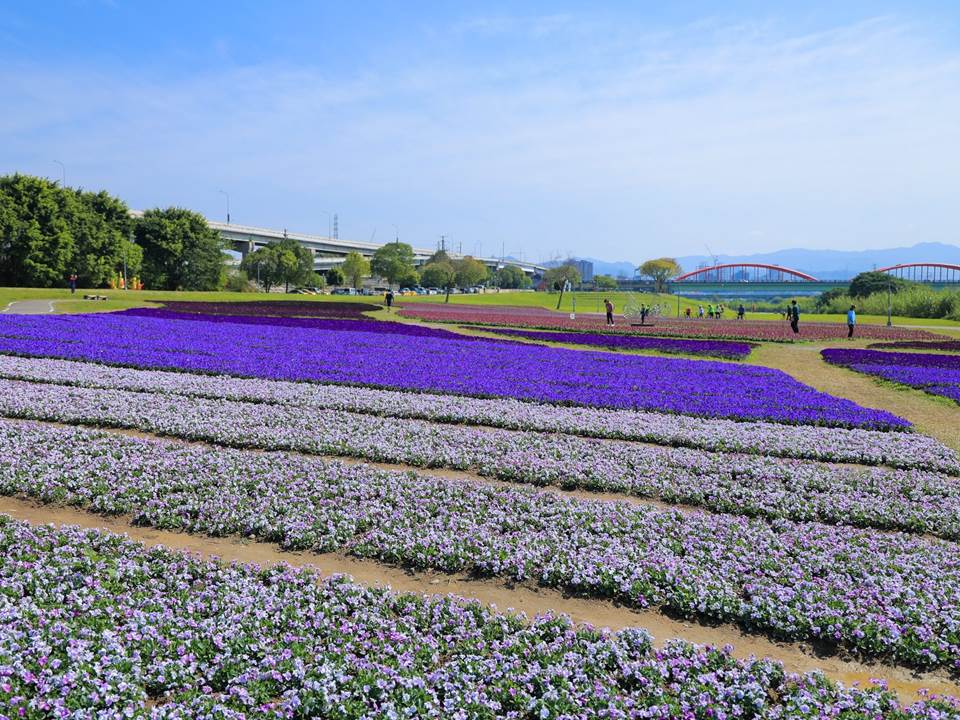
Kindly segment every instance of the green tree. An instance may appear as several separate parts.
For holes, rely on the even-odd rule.
[[[449,298],[450,290],[454,285],[456,281],[456,271],[452,263],[447,260],[441,260],[430,262],[423,267],[421,273],[421,281],[428,287],[436,287],[445,290],[446,294],[446,302],[449,302]]]
[[[407,278],[414,269],[414,253],[412,247],[405,243],[389,243],[376,250],[370,263],[370,268],[373,273],[388,280],[392,284],[399,284],[401,279]]]
[[[618,281],[613,276],[602,274],[594,276],[593,280],[597,290],[610,291],[618,289]]]
[[[362,285],[363,278],[370,275],[371,269],[371,263],[357,252],[349,252],[346,257],[340,268],[348,283],[354,288],[359,289]]]
[[[147,210],[136,222],[134,232],[137,244],[143,249],[143,281],[146,286],[153,289],[216,290],[225,279],[225,264],[224,243],[219,234],[208,226],[205,218],[197,213],[181,208]]]
[[[548,269],[544,275],[544,281],[547,287],[560,292],[556,308],[558,310],[562,301],[563,294],[568,284],[572,287],[580,284],[580,273],[576,266],[569,262],[562,265]]]
[[[859,274],[852,279],[847,293],[852,297],[863,298],[878,292],[887,292],[888,288],[893,294],[904,288],[909,284],[902,279],[885,273],[873,271],[868,271]]]
[[[412,267],[405,270],[400,276],[396,278],[396,283],[401,287],[413,287],[419,285],[420,281],[420,274]]]
[[[674,258],[665,257],[646,261],[639,267],[639,271],[642,276],[651,278],[654,282],[656,292],[661,293],[665,291],[667,281],[671,278],[681,274],[682,270]]]
[[[496,272],[495,277],[496,284],[499,288],[510,289],[522,289],[529,288],[532,284],[531,280],[519,267],[512,265],[505,265]]]
[[[337,267],[333,267],[326,271],[326,279],[328,284],[332,286],[339,286],[345,284],[345,277],[343,271]]]
[[[48,287],[66,284],[66,278],[73,270],[72,264],[76,248],[70,222],[81,211],[73,194],[44,178],[16,174],[0,178],[0,247],[0,279],[3,285],[11,285]]]
[[[466,256],[453,264],[456,274],[456,283],[458,287],[463,288],[471,287],[479,284],[483,282],[490,276],[487,267],[481,262],[470,256]]]

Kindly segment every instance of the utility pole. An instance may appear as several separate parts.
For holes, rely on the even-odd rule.
[[[887,297],[887,311],[887,326],[890,327],[892,326],[892,319],[891,290],[892,280],[888,274]]]
[[[442,234],[441,237],[441,248],[440,248],[442,252],[445,252],[445,241],[446,235]]]

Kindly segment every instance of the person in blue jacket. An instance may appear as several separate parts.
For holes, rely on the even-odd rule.
[[[847,313],[848,338],[852,338],[854,334],[854,331],[856,323],[856,309],[855,305],[851,305]]]

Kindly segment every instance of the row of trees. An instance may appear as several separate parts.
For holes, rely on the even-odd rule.
[[[103,191],[95,193],[61,186],[45,178],[16,174],[0,177],[0,285],[48,287],[65,285],[69,275],[76,274],[81,287],[105,287],[125,266],[128,277],[139,276],[146,287],[154,289],[215,289],[223,285],[225,277],[223,246],[218,233],[210,229],[202,215],[178,208],[148,210],[139,218],[132,218],[125,203]]]

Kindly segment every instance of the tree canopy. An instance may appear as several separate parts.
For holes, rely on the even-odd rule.
[[[165,209],[147,210],[135,224],[134,234],[137,243],[143,250],[143,282],[148,288],[174,290],[215,290],[225,282],[225,266],[224,243],[218,233],[209,227],[204,217],[190,210],[172,207]]]
[[[489,275],[487,267],[481,262],[471,256],[466,256],[461,259],[454,262],[453,266],[456,273],[456,285],[461,288],[465,288],[475,286],[485,281]]]
[[[682,270],[680,266],[675,259],[666,257],[656,259],[648,260],[639,267],[640,274],[653,280],[657,292],[663,292],[666,288],[666,284],[669,279],[681,274]]]
[[[339,267],[333,267],[325,272],[327,283],[334,286],[344,285],[346,279],[344,273]]]
[[[506,289],[522,289],[529,288],[532,284],[531,280],[519,267],[512,265],[505,265],[496,272],[495,279],[498,287]]]
[[[370,263],[370,268],[373,273],[388,280],[392,284],[402,284],[402,280],[410,280],[411,274],[415,274],[414,265],[414,254],[413,249],[409,244],[396,242],[384,245],[376,250]]]
[[[434,262],[430,262],[423,266],[421,273],[421,280],[424,286],[445,289],[454,285],[456,278],[456,271],[451,263],[447,259]]]
[[[275,285],[284,284],[286,289],[291,285],[318,285],[313,268],[313,254],[294,239],[284,238],[282,241],[265,246],[246,256],[241,263],[241,269],[251,278],[258,278],[267,293]]]
[[[613,276],[602,274],[594,276],[593,280],[594,284],[598,290],[605,290],[609,291],[618,289],[618,281]]]
[[[61,187],[55,182],[39,177],[16,174],[0,177],[0,284],[48,287],[66,284],[67,276],[76,273],[80,287],[101,287],[106,285],[126,263],[129,277],[140,273],[141,250],[129,242],[129,233],[133,222],[124,203],[103,191],[96,193]]]
[[[348,253],[340,268],[347,283],[356,289],[361,288],[363,278],[369,276],[371,272],[371,263],[358,252],[353,251]]]
[[[547,270],[544,275],[544,282],[547,287],[560,292],[557,304],[557,310],[559,308],[568,282],[572,288],[580,283],[581,277],[579,270],[571,261]]]
[[[874,271],[861,272],[853,278],[849,286],[848,293],[851,297],[862,298],[877,292],[887,292],[888,288],[893,294],[904,288],[909,284],[904,280],[885,273]]]

